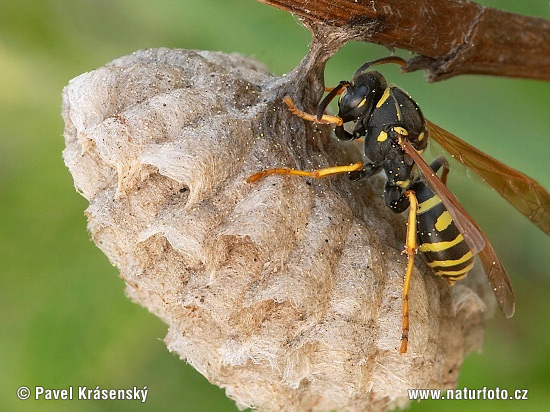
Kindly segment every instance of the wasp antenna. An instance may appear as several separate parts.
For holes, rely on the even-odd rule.
[[[354,78],[368,71],[368,69],[372,66],[390,63],[397,64],[404,68],[407,64],[407,61],[397,56],[388,56],[372,61],[368,62],[362,65],[355,73],[353,77]]]
[[[327,95],[321,102],[318,107],[316,115],[317,120],[321,120],[323,116],[326,109],[330,103],[336,96],[340,94],[342,89],[347,87],[351,84],[347,81],[340,81],[338,85],[331,90]]]

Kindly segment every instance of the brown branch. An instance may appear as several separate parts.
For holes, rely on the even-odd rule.
[[[377,43],[392,48],[403,48],[418,54],[409,64],[407,70],[427,69],[430,73],[430,80],[434,81],[462,74],[483,74],[544,80],[550,80],[550,21],[539,18],[523,16],[495,9],[483,7],[475,3],[458,0],[258,0],[299,15],[311,25],[320,23],[351,30],[350,39]]]

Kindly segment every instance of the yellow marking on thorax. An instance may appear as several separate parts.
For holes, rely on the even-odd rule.
[[[446,209],[438,218],[436,221],[435,225],[435,229],[439,232],[441,232],[448,228],[450,224],[451,224],[453,220],[450,214]]]
[[[380,142],[385,142],[383,141],[387,140],[388,136],[387,132],[383,131],[381,131],[377,138],[377,141]]]
[[[401,135],[406,136],[408,135],[408,131],[402,127],[396,126],[398,127],[393,127],[393,130],[397,133]]]
[[[436,195],[435,195],[430,198],[420,203],[417,210],[417,214],[421,214],[427,211],[441,203],[441,202],[440,198]]]
[[[376,108],[377,108],[381,107],[385,102],[388,98],[390,94],[390,89],[391,88],[387,87],[384,92],[382,96],[378,102],[377,101]]]
[[[418,136],[418,138],[417,136],[418,141],[422,141],[424,139],[425,135],[424,131],[423,133],[422,131]]]
[[[451,241],[446,241],[431,243],[425,243],[419,246],[419,250],[422,252],[438,252],[449,249],[464,240],[463,236],[459,233],[455,239]]]
[[[363,106],[366,102],[366,98],[364,98],[359,104],[357,107],[359,107]]]
[[[458,265],[465,262],[469,260],[473,257],[472,251],[468,251],[468,252],[461,257],[461,258],[454,260],[448,260],[436,261],[428,262],[428,266],[433,267],[431,268],[440,267],[450,267]]]

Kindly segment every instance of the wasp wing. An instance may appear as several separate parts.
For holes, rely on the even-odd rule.
[[[442,146],[451,156],[472,170],[499,193],[506,200],[530,220],[546,234],[550,236],[550,194],[539,184],[531,178],[484,153],[460,139],[456,136],[431,122],[427,121],[429,136]]]
[[[515,309],[515,301],[514,294],[511,283],[503,266],[492,246],[486,237],[482,234],[485,238],[486,246],[479,254],[483,268],[503,314],[508,318],[513,316]]]

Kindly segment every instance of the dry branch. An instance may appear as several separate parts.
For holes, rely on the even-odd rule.
[[[427,69],[430,73],[430,79],[434,81],[462,74],[480,74],[550,80],[550,21],[539,18],[523,16],[481,6],[475,3],[459,0],[258,0],[302,16],[308,25],[321,24],[341,28],[350,35],[350,39],[376,43],[392,48],[403,48],[419,55],[409,63],[408,70]]]

